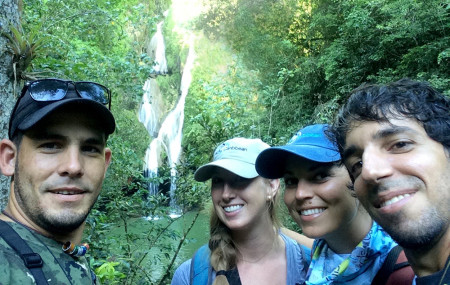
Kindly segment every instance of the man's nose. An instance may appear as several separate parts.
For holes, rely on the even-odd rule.
[[[59,172],[61,176],[65,176],[74,177],[81,176],[84,174],[83,159],[81,152],[78,147],[70,146],[65,150],[60,162]]]
[[[393,169],[390,160],[385,157],[387,155],[381,150],[379,150],[373,147],[369,148],[365,148],[362,159],[362,166],[361,175],[362,179],[368,182],[373,183],[378,183],[380,179],[387,177],[392,175]]]

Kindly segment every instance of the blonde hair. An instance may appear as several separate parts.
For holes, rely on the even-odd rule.
[[[211,265],[216,272],[222,270],[226,271],[235,268],[237,265],[238,250],[231,236],[231,230],[221,221],[213,208],[212,207],[210,222],[210,234],[209,247],[211,252],[210,261]],[[274,227],[278,230],[281,225],[277,216],[277,209],[279,201],[278,194],[276,194],[266,203],[270,218]],[[212,285],[229,285],[226,276],[222,275],[217,275]],[[271,187],[269,179],[263,179],[264,183],[267,187]]]

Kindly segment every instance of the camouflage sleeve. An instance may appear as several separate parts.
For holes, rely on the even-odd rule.
[[[31,284],[35,284],[33,276],[31,274],[25,266],[21,258],[13,251],[11,251],[11,248],[6,248],[0,244],[0,285],[18,284],[22,284],[26,285]]]

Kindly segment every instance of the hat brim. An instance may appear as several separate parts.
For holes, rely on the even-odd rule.
[[[317,162],[326,163],[338,161],[341,159],[339,152],[334,149],[304,144],[306,145],[289,145],[277,147],[272,147],[261,152],[256,161],[255,167],[259,175],[266,178],[273,179],[280,178],[284,176],[286,169],[286,161],[289,156],[293,155]]]
[[[96,102],[92,100],[81,98],[72,98],[59,101],[56,101],[41,108],[26,118],[18,125],[17,129],[24,131],[32,127],[40,121],[45,117],[62,108],[70,105],[75,108],[79,107],[88,108],[89,112],[86,112],[86,116],[90,116],[98,119],[101,124],[106,135],[113,133],[115,129],[115,120],[112,114],[105,106],[100,103]]]
[[[258,176],[258,174],[255,168],[255,165],[250,163],[246,162],[239,161],[235,159],[219,159],[221,160],[214,161],[204,165],[197,169],[194,175],[194,179],[199,182],[203,182],[211,178],[213,174],[216,167],[219,167],[227,170],[239,176],[249,179],[254,178]]]

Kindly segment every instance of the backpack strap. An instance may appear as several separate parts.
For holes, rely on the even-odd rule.
[[[414,273],[408,262],[404,253],[403,248],[397,245],[389,252],[382,266],[375,277],[372,282],[373,285],[378,285],[401,284],[412,284],[412,280],[414,279]]]
[[[190,276],[190,284],[199,285],[207,285],[209,280],[210,280],[209,276],[211,271],[210,258],[210,251],[207,244],[199,248],[195,253],[191,261]]]
[[[43,260],[39,254],[34,252],[29,246],[10,225],[6,222],[0,220],[0,236],[4,239],[7,244],[19,254],[25,265],[29,269],[35,280],[36,284],[40,285],[41,284],[43,285],[48,284],[47,280],[44,275],[42,268],[43,264]]]

